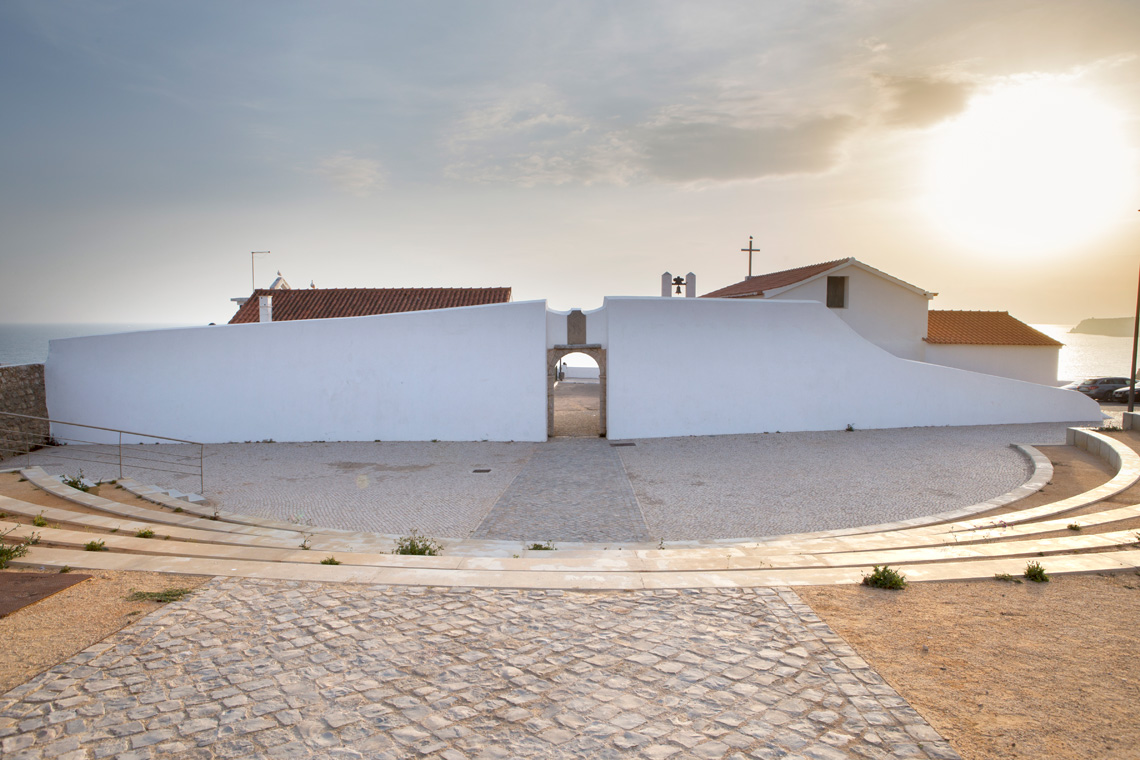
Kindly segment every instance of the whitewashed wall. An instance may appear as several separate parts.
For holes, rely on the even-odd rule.
[[[929,301],[926,297],[853,266],[831,273],[848,277],[847,308],[831,310],[866,339],[902,358],[922,360],[925,352]],[[776,295],[775,300],[812,300],[826,304],[826,276]]]
[[[862,338],[821,303],[754,299],[606,298],[608,321],[608,430],[610,439],[782,431],[875,428],[1039,422],[1093,422],[1102,419],[1097,404],[1079,393],[898,358]]]
[[[926,348],[926,361],[936,364],[1049,385],[1057,385],[1059,348],[1046,346],[1009,346],[929,344]]]
[[[546,303],[534,301],[366,317],[217,326],[132,333],[52,341],[45,369],[48,409],[52,418],[206,442],[273,439],[277,441],[344,440],[546,440]]]

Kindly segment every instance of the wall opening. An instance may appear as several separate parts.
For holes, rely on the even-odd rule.
[[[558,346],[548,350],[548,436],[581,437],[604,437],[606,433],[606,393],[605,350],[598,346],[576,346]]]

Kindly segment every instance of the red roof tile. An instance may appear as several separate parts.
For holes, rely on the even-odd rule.
[[[228,324],[259,322],[259,296],[272,296],[272,321],[284,321],[361,316],[510,302],[511,287],[488,288],[356,288],[275,290],[259,289],[240,307]]]
[[[926,341],[933,344],[1011,345],[1026,346],[1045,346],[1060,347],[1064,345],[1011,316],[1006,311],[928,311],[928,335]]]
[[[841,259],[833,261],[786,270],[779,272],[754,276],[743,281],[706,294],[700,297],[713,298],[724,298],[758,296],[767,291],[792,285],[822,273],[848,261],[850,259]]]

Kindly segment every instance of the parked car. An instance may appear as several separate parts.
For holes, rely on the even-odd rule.
[[[1112,392],[1112,401],[1119,403],[1127,403],[1129,388],[1126,384],[1124,387],[1117,389]],[[1140,401],[1140,385],[1136,385],[1134,392],[1134,402]]]
[[[1118,377],[1098,377],[1080,381],[1074,389],[1096,400],[1107,400],[1112,398],[1112,392],[1123,387],[1127,393],[1127,388],[1130,384],[1128,378]]]

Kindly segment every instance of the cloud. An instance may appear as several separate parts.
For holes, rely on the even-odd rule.
[[[373,159],[356,156],[347,150],[321,160],[316,171],[342,190],[360,196],[366,196],[383,186],[384,176],[380,162]]]
[[[747,180],[773,176],[824,172],[838,163],[840,146],[857,126],[856,120],[847,115],[811,117],[794,123],[759,126],[740,126],[712,122],[667,124],[648,129],[643,136],[645,168],[653,177],[675,182]]]
[[[972,83],[932,76],[893,76],[880,74],[874,77],[889,96],[891,103],[884,115],[887,124],[900,127],[921,128],[930,126],[956,115],[964,110],[975,87]]]

